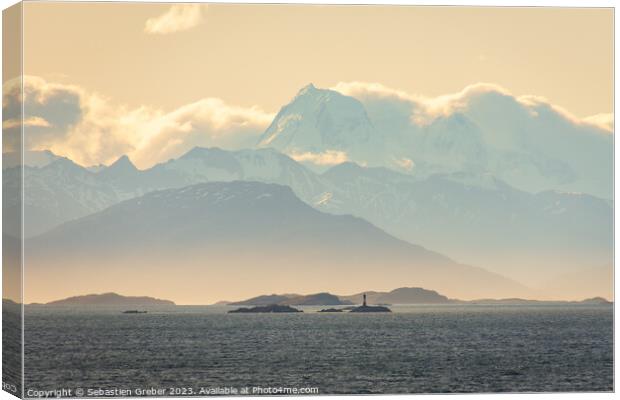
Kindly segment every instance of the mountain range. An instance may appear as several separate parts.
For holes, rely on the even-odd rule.
[[[137,169],[126,155],[110,165],[85,167],[47,151],[25,151],[23,175],[19,167],[21,156],[12,152],[3,154],[3,200],[5,215],[21,215],[20,184],[24,179],[24,236],[36,244],[70,227],[132,203],[137,212],[151,194],[188,188],[188,192],[179,192],[179,201],[190,202],[185,195],[200,195],[189,188],[205,182],[275,184],[290,188],[292,196],[322,215],[359,219],[396,241],[448,255],[457,264],[475,265],[531,287],[537,293],[550,298],[612,297],[613,212],[612,195],[613,136],[592,125],[575,123],[567,115],[532,99],[523,101],[495,90],[471,90],[447,113],[431,115],[412,99],[383,95],[352,96],[308,85],[283,107],[252,149],[234,150],[197,147],[180,156],[144,170]],[[136,232],[123,244],[115,240],[124,236],[123,230],[136,231],[119,221],[122,230],[100,237],[98,227],[74,240],[109,241],[131,249],[133,240],[158,243],[170,251],[184,247],[176,242],[164,243],[156,236],[167,237],[169,232],[146,229],[152,221],[133,221],[143,225],[142,240]],[[170,222],[177,232],[186,230],[204,234],[187,215],[184,220]],[[18,232],[19,219],[6,218],[4,232]],[[216,204],[190,204],[196,213],[209,212]],[[286,211],[288,195],[273,197],[286,203],[280,206]],[[325,154],[339,156],[323,162]],[[208,243],[218,238],[209,232]],[[92,263],[84,253],[82,263]],[[162,212],[172,212],[159,203]],[[228,221],[219,221],[225,231]],[[200,240],[186,236],[188,243]],[[237,245],[256,245],[242,241]],[[279,251],[288,254],[287,247]]]
[[[279,294],[263,295],[236,302],[222,302],[218,303],[230,306],[265,305],[275,304],[288,305],[345,305],[360,304],[364,295],[366,295],[369,304],[445,304],[458,302],[431,290],[429,290],[417,287],[401,287],[388,292],[372,291],[361,292],[353,295],[335,295],[323,292],[309,295],[289,294]]]
[[[293,100],[282,108],[258,142],[258,147],[271,147],[287,154],[323,154],[329,151],[343,152],[348,159],[361,165],[386,167],[422,177],[438,173],[489,173],[516,188],[534,193],[545,190],[557,190],[583,192],[607,199],[612,198],[613,160],[613,135],[593,125],[576,123],[565,113],[533,98],[520,100],[495,88],[479,88],[470,90],[447,112],[437,115],[430,114],[418,101],[387,93],[362,96],[362,101],[330,89],[319,89],[310,84],[299,91]]]
[[[493,299],[479,299],[467,301],[451,299],[434,291],[416,287],[404,287],[395,289],[389,292],[365,291],[354,295],[344,296],[335,295],[325,292],[307,295],[291,294],[282,294],[262,295],[236,302],[221,301],[212,305],[217,306],[256,306],[279,305],[312,306],[349,305],[361,304],[364,295],[366,295],[368,304],[412,305],[417,304],[427,305],[436,304],[467,304],[500,305],[560,304],[571,303],[599,305],[613,303],[602,297],[595,297],[573,302],[559,301],[546,301],[515,298]],[[29,306],[53,306],[90,307],[94,306],[117,307],[150,307],[175,306],[175,302],[144,296],[125,296],[114,293],[81,295],[53,301],[43,304],[30,302]],[[19,304],[14,302],[9,299],[3,298],[3,310],[17,313],[21,312]]]
[[[106,287],[115,287],[120,291],[142,292],[147,291],[161,298],[174,298],[185,305],[203,302],[206,288],[210,296],[220,298],[253,293],[257,286],[274,292],[283,287],[295,287],[310,293],[323,289],[353,292],[369,286],[395,287],[405,282],[433,288],[459,298],[511,296],[532,296],[531,291],[514,281],[480,268],[460,264],[442,255],[395,238],[364,220],[348,215],[332,215],[314,209],[296,197],[291,189],[283,185],[236,181],[205,183],[181,188],[150,192],[143,196],[121,202],[102,211],[63,224],[46,233],[27,240],[28,260],[25,278],[28,282],[26,295],[58,297],[67,286],[75,285],[95,293]]]
[[[65,222],[100,211],[121,201],[137,197],[155,190],[178,188],[202,182],[244,180],[287,185],[302,200],[316,209],[333,214],[349,214],[363,218],[396,237],[449,255],[459,261],[478,266],[506,275],[532,286],[543,285],[556,295],[563,292],[564,288],[578,286],[580,281],[574,278],[583,270],[593,271],[599,281],[608,280],[611,272],[613,213],[612,202],[586,194],[546,191],[534,194],[517,189],[489,174],[458,173],[433,175],[426,178],[420,178],[381,167],[365,167],[349,162],[336,165],[320,175],[287,156],[271,149],[228,151],[220,149],[195,148],[181,157],[145,170],[136,169],[126,156],[109,166],[94,173],[62,157],[44,166],[25,167],[25,237],[36,236]],[[3,190],[5,206],[17,213],[20,198],[9,198],[15,190]],[[17,185],[20,177],[17,168],[5,169],[5,185]],[[579,297],[591,297],[598,294],[609,296],[609,292],[597,293],[587,289]],[[562,286],[559,277],[570,282]]]
[[[251,305],[255,306],[260,305],[271,305],[275,304],[282,305],[293,305],[297,306],[301,305],[305,306],[310,305],[351,305],[355,303],[347,300],[343,300],[338,296],[325,292],[308,295],[301,295],[289,294],[279,295],[275,294],[258,296],[237,302],[226,302],[226,305],[233,306]]]
[[[435,304],[467,304],[508,305],[521,305],[547,303],[563,304],[567,301],[554,301],[550,302],[538,300],[515,298],[487,299],[478,299],[466,301],[458,299],[451,299],[435,291],[418,287],[401,287],[388,292],[376,291],[366,291],[351,295],[335,295],[328,293],[318,293],[313,295],[285,294],[280,295],[276,294],[258,296],[237,302],[220,302],[215,305],[237,306],[281,304],[308,305],[336,305],[361,304],[365,294],[368,304],[411,305],[416,304],[430,305]],[[612,304],[607,299],[600,297],[596,297],[569,302],[571,303],[592,304]]]

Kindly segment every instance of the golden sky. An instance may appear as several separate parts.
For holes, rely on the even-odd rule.
[[[171,9],[169,4],[121,3],[35,3],[25,3],[24,20],[24,73],[58,83],[77,85],[131,109],[142,106],[169,111],[204,98],[218,98],[229,104],[244,107],[256,106],[268,113],[275,112],[309,81],[320,87],[332,87],[341,82],[374,82],[410,93],[432,97],[457,92],[474,83],[487,82],[502,86],[514,94],[542,96],[580,117],[613,112],[613,9],[503,8],[266,5],[240,5],[220,4]]]

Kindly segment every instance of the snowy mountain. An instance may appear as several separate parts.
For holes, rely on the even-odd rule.
[[[24,202],[26,218],[24,225],[25,236],[30,237],[44,232],[64,222],[91,214],[124,200],[136,197],[157,190],[182,187],[202,182],[243,180],[282,184],[291,187],[298,196],[311,199],[326,191],[318,176],[288,157],[271,149],[245,150],[230,152],[219,149],[195,148],[181,157],[155,166],[146,170],[138,170],[125,155],[109,166],[94,172],[62,157],[42,167],[24,167],[25,185],[25,197]],[[13,167],[4,170],[4,204],[10,212],[16,215],[20,214],[19,186],[21,181],[20,169]]]
[[[168,187],[180,187],[189,184],[211,181],[231,181],[235,180],[256,181],[281,184],[291,187],[295,193],[303,198],[312,197],[323,189],[318,177],[313,173],[289,157],[271,149],[228,151],[216,148],[204,148],[196,147],[181,157],[155,166],[143,173],[152,182],[169,182]]]
[[[273,292],[287,286],[301,292],[357,292],[372,284],[376,287],[392,287],[405,284],[432,287],[453,297],[466,298],[507,295],[529,295],[528,290],[513,281],[481,269],[458,264],[444,256],[394,238],[364,220],[350,216],[336,216],[318,211],[299,200],[289,188],[281,185],[237,181],[208,183],[155,192],[117,204],[102,211],[64,224],[27,242],[29,261],[27,270],[28,290],[53,294],[55,280],[62,279],[64,288],[74,284],[83,292],[97,292],[111,282],[122,292],[140,292],[147,289],[158,297],[168,297],[173,291],[182,303],[205,298],[205,290],[214,300],[225,295],[239,297],[253,295],[258,289]]]
[[[384,159],[384,140],[381,133],[374,128],[363,106],[358,100],[331,90],[317,89],[311,84],[300,90],[296,97],[287,105],[282,108],[259,140],[258,147],[272,147],[286,154],[293,155],[308,153],[319,155],[331,151],[345,151],[349,157],[359,162],[375,165]]]
[[[123,179],[138,173],[138,169],[132,163],[128,156],[124,155],[119,158],[116,161],[106,168],[100,169],[100,176],[104,177],[111,180],[118,178]]]
[[[118,193],[114,187],[99,180],[95,174],[65,158],[58,158],[54,161],[41,167],[24,166],[23,170],[25,218],[23,222],[24,233],[26,237],[41,233],[62,222],[83,216],[104,208],[119,201]],[[3,206],[7,215],[21,215],[21,194],[22,170],[17,167],[3,169]],[[18,232],[18,227],[6,228],[11,232]]]
[[[479,152],[469,152],[463,147],[457,152],[463,156],[460,166],[460,171],[469,171],[472,164],[483,167],[487,171],[517,188],[535,193],[546,190],[557,190],[587,193],[608,199],[612,199],[613,147],[611,134],[593,126],[576,122],[547,104],[539,102],[525,103],[509,95],[495,91],[473,92],[464,99],[461,108],[449,117],[459,116],[466,126],[460,131],[478,148]],[[419,149],[418,158],[430,163],[436,162],[436,153],[424,145]],[[458,132],[458,129],[440,129],[440,131]],[[426,132],[427,136],[433,136],[432,132]]]
[[[27,168],[26,207],[26,237],[42,233],[64,222],[89,215],[125,200],[157,190],[183,187],[202,182],[227,181],[257,181],[288,186],[302,200],[316,209],[334,214],[350,214],[363,218],[394,236],[446,254],[461,262],[483,267],[533,286],[587,267],[610,264],[613,210],[609,201],[583,194],[549,191],[533,194],[516,189],[488,173],[461,172],[420,178],[386,168],[363,167],[353,163],[345,163],[334,167],[322,174],[314,173],[290,158],[272,149],[229,151],[218,149],[195,148],[181,157],[155,166],[147,170],[137,170],[125,158],[96,174],[68,161],[56,162],[42,168]],[[14,170],[6,169],[5,186],[18,180]],[[5,190],[5,204],[15,207],[20,203],[6,197],[16,190]]]
[[[410,98],[388,93],[360,93],[359,99],[309,85],[301,90],[291,102],[282,108],[259,141],[259,147],[271,147],[299,159],[313,159],[308,155],[314,155],[316,172],[326,168],[319,155],[338,150],[347,159],[361,165],[382,166],[423,178],[438,173],[446,174],[458,172],[477,173],[489,173],[517,188],[534,193],[546,190],[582,192],[608,199],[612,197],[613,146],[611,134],[596,126],[580,122],[539,99],[518,99],[497,89],[482,87],[469,89],[445,105],[442,113],[427,111],[428,106]]]

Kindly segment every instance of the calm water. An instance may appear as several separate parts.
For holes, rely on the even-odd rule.
[[[181,307],[153,310],[147,314],[125,315],[114,309],[87,310],[74,308],[45,309],[38,307],[27,307],[25,323],[26,329],[26,389],[92,388],[245,387],[318,387],[320,393],[409,393],[442,392],[551,391],[613,391],[613,308],[609,306],[462,306],[411,306],[393,307],[393,314],[320,314],[307,307],[303,314],[226,314],[226,307]]]

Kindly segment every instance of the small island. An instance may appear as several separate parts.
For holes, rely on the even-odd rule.
[[[343,312],[343,309],[329,308],[325,309],[321,309],[320,311],[317,312],[326,313],[339,313]]]
[[[148,311],[132,310],[128,310],[121,312],[124,314],[146,314],[147,312]]]
[[[600,305],[612,305],[613,303],[602,297],[595,297],[591,298],[585,299],[579,302],[579,303],[583,304]]]
[[[384,312],[391,312],[391,311],[388,307],[382,306],[371,306],[367,305],[366,296],[366,294],[363,294],[363,303],[361,306],[354,308],[349,312],[354,313],[363,313]]]
[[[170,300],[166,300],[144,296],[126,296],[111,292],[110,293],[96,294],[91,294],[71,297],[46,303],[45,306],[99,306],[137,308],[141,307],[162,306],[173,306],[176,304]]]
[[[230,313],[299,313],[303,311],[290,306],[284,305],[273,304],[271,305],[261,306],[257,306],[249,308],[244,307],[234,310],[227,311]]]

